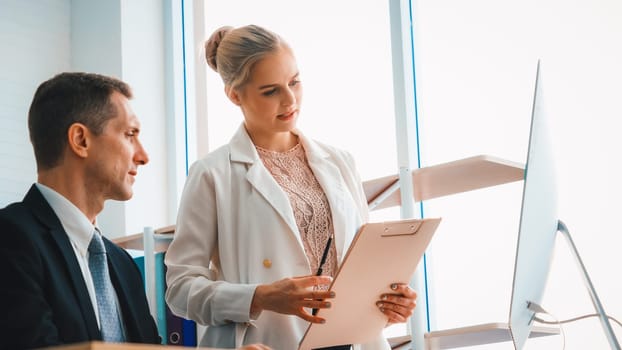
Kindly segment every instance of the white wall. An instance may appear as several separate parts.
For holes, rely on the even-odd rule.
[[[70,2],[66,0],[31,1],[9,0],[0,0],[0,46],[2,50],[0,57],[0,128],[0,208],[14,201],[20,201],[28,189],[36,179],[36,165],[28,134],[27,119],[28,109],[35,90],[42,81],[59,71],[68,69],[70,65]]]
[[[166,125],[164,43],[164,1],[113,0],[109,1],[86,0],[26,1],[0,0],[0,36],[4,54],[0,56],[0,92],[0,112],[3,117],[1,162],[0,169],[0,206],[20,200],[30,184],[36,180],[36,169],[26,125],[27,111],[36,88],[41,82],[62,71],[87,71],[115,76],[129,83],[134,91],[133,108],[142,123],[141,139],[150,156],[150,164],[140,168],[134,188],[134,197],[128,202],[108,201],[98,221],[107,236],[114,237],[141,232],[144,226],[160,227],[174,223],[176,209],[168,204],[167,183],[168,174]]]
[[[169,211],[167,190],[169,171],[175,171],[169,168],[166,155],[169,149],[166,131],[166,119],[178,117],[174,115],[166,115],[164,71],[169,68],[164,66],[164,10],[163,1],[143,0],[127,0],[122,2],[123,61],[122,78],[134,88],[134,108],[142,123],[141,139],[150,155],[150,163],[139,171],[139,177],[134,186],[135,197],[127,203],[125,232],[140,232],[145,225],[156,227],[173,224],[175,220],[175,212]]]

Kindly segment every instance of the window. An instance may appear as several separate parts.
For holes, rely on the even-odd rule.
[[[251,24],[261,25],[278,33],[293,47],[299,66],[304,87],[304,96],[299,124],[300,129],[312,138],[346,149],[355,157],[362,179],[369,179],[390,174],[396,172],[392,83],[388,6],[384,1],[364,4],[354,0],[331,2],[329,12],[326,5],[316,2],[294,2],[283,0],[272,0],[267,2],[239,1],[206,1],[206,38],[217,28],[223,25],[240,26]],[[209,148],[213,149],[227,142],[242,121],[242,113],[224,95],[222,82],[217,74],[209,69],[207,73],[207,95]],[[241,6],[246,9],[239,12]]]
[[[622,13],[619,3],[607,0],[596,4],[589,2],[543,0],[511,3],[487,0],[466,2],[465,1],[419,1],[414,6],[420,139],[423,165],[430,165],[478,154],[488,154],[518,162],[525,162],[537,59],[542,58],[546,99],[551,117],[558,172],[560,218],[567,223],[607,312],[616,318],[622,314],[622,304],[618,297],[622,287],[611,276],[611,266],[619,266],[619,234],[613,234],[622,190],[619,179],[621,168],[617,160],[622,141],[616,135],[617,121],[622,111],[620,103],[622,69],[619,64],[622,53],[619,45],[614,44],[622,33],[622,25],[616,20]],[[443,221],[435,237],[430,254],[434,320],[433,329],[444,329],[493,322],[507,322],[508,317],[522,188],[522,182],[510,184],[429,201],[425,206],[426,216],[443,216]],[[561,320],[594,312],[576,267],[563,240],[560,240],[542,305]],[[597,319],[564,325],[568,349],[607,348],[607,343]],[[548,349],[560,346],[561,337],[545,337],[549,339],[529,341],[529,348]]]

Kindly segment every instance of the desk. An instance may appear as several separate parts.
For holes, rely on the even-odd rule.
[[[93,341],[91,342],[79,343],[68,345],[49,347],[45,348],[45,350],[152,350],[175,349],[180,349],[180,346],[172,346],[148,344],[126,343],[107,343],[99,341]],[[193,349],[214,350],[218,349],[210,348],[198,347]]]

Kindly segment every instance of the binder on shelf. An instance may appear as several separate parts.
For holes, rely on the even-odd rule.
[[[183,345],[189,347],[197,347],[197,329],[196,324],[194,321],[182,318],[182,327],[183,341]]]
[[[154,290],[155,294],[155,306],[156,314],[153,315],[157,325],[159,334],[163,344],[166,344],[167,335],[166,322],[166,306],[164,298],[165,288],[164,252],[159,252],[154,254],[155,286]],[[137,266],[141,273],[145,287],[146,287],[145,262],[145,254],[143,250],[125,249],[133,258]]]
[[[197,336],[196,323],[173,314],[165,303],[166,281],[166,266],[164,262],[166,251],[175,231],[175,225],[170,225],[156,229],[145,227],[143,233],[115,239],[115,243],[126,249],[134,259],[142,275],[145,285],[145,292],[160,335],[164,344],[197,347]]]
[[[197,347],[197,331],[195,322],[178,316],[172,313],[172,312],[168,306],[166,306],[167,324],[168,340],[168,344],[175,345],[181,345],[189,347]],[[166,265],[163,264],[164,275],[166,273]],[[164,292],[166,292],[166,283],[164,283]]]
[[[172,313],[169,307],[167,305],[166,309],[167,327],[167,344],[172,345],[184,345],[183,338],[183,334],[182,319]]]

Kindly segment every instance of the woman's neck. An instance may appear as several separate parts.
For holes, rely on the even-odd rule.
[[[270,151],[283,152],[287,151],[291,149],[298,144],[298,136],[291,132],[274,133],[269,135],[254,133],[248,131],[250,137],[254,145]]]

